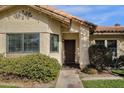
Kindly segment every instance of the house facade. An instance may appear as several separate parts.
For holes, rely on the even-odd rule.
[[[89,62],[88,49],[91,44],[101,44],[112,49],[113,53],[117,56],[122,55],[124,54],[124,27],[122,26],[98,26],[84,20],[82,20],[76,17],[59,10],[56,9],[50,6],[27,5],[20,6],[12,5],[14,6],[0,6],[0,53],[5,55],[6,57],[10,57],[21,56],[34,53],[41,53],[57,59],[61,65],[64,64],[79,64],[81,69],[85,67]]]

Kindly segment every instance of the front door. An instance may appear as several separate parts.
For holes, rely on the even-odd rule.
[[[75,62],[75,40],[64,40],[64,51],[65,55],[64,53],[65,57],[65,61],[64,59],[65,64],[74,64]]]

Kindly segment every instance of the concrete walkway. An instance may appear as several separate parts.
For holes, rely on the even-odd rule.
[[[62,69],[60,72],[60,74],[58,80],[56,84],[56,88],[82,88],[83,86],[80,79],[76,69],[71,69],[65,70],[67,69]]]
[[[117,76],[110,74],[95,74],[93,75],[82,73],[80,75],[81,80],[110,80],[123,79],[123,77]]]

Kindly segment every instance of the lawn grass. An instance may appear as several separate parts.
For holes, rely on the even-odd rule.
[[[88,80],[86,81],[81,81],[83,82],[83,86],[86,88],[124,88],[124,80]]]
[[[9,85],[11,86],[7,85],[0,85],[0,88],[18,88],[17,86],[13,86]]]

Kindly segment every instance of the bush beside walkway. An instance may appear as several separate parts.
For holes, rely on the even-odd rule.
[[[52,58],[51,58],[48,56],[40,54],[32,54],[34,55],[30,55],[14,58],[5,58],[1,57],[0,60],[0,76],[1,76],[6,79],[16,78],[25,79],[25,78],[31,80],[35,80],[39,81],[48,82],[54,80],[57,76],[59,72],[60,68],[60,65],[56,59]]]

